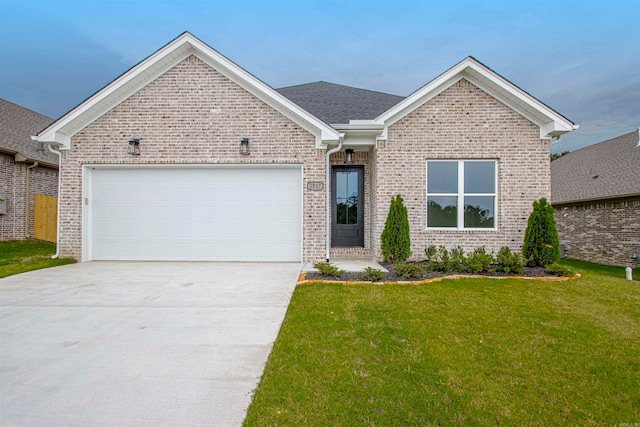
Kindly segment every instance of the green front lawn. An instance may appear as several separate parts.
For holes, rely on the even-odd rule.
[[[76,262],[72,259],[66,258],[51,259],[51,256],[55,254],[56,249],[54,243],[32,240],[24,240],[22,241],[15,240],[0,242],[0,278],[33,270],[52,267]]]
[[[483,279],[449,280],[422,286],[328,285],[307,285],[296,288],[285,320],[248,413],[244,426],[314,426],[559,425],[615,425],[640,421],[640,285],[610,275],[598,268],[568,263],[584,277],[569,282]]]

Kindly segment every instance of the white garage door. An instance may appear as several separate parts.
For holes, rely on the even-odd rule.
[[[145,168],[91,169],[90,221],[91,225],[91,258],[95,260],[205,260],[228,261],[301,261],[302,181],[300,167],[218,167],[214,168]]]

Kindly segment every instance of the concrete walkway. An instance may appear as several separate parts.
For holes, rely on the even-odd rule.
[[[383,267],[375,261],[369,258],[333,258],[330,262],[334,265],[343,270],[347,272],[362,272],[365,268],[369,267],[379,269],[385,272],[389,271]],[[317,269],[313,268],[313,263],[306,263],[303,267],[303,271],[310,272],[317,272]]]
[[[195,425],[240,426],[283,319],[300,270],[301,264],[100,262],[90,262],[25,273],[0,280],[0,425],[94,426]]]

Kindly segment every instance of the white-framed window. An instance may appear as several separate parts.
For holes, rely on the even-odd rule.
[[[496,216],[497,210],[497,160],[427,160],[426,165],[427,215],[427,229],[459,229],[494,230],[497,226]]]

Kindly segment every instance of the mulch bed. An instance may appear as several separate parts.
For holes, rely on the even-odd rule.
[[[394,263],[380,263],[380,265],[390,271],[379,281],[384,282],[413,281],[418,281],[426,279],[456,275],[473,275],[468,273],[462,273],[453,271],[445,273],[430,270],[426,269],[424,275],[418,278],[406,278],[399,275],[394,272]],[[521,276],[524,277],[557,277],[557,275],[550,273],[543,267],[524,267],[523,273],[519,274],[499,272],[489,272],[478,274],[483,276],[492,277]],[[324,276],[317,272],[309,272],[306,276],[306,280],[345,281],[365,281],[360,272],[346,272],[339,276]],[[416,263],[425,263],[423,262],[413,262]]]

